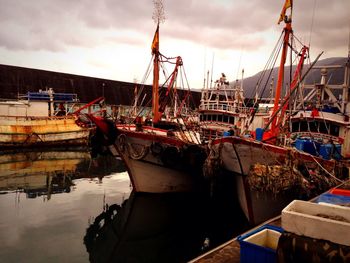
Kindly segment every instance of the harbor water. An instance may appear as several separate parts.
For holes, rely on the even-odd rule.
[[[249,227],[229,191],[217,191],[216,196],[209,193],[198,194],[190,193],[155,194],[141,194],[133,192],[128,175],[122,162],[109,156],[99,156],[92,158],[89,152],[74,150],[44,152],[38,151],[19,153],[1,153],[0,158],[0,239],[2,244],[0,248],[0,262],[186,262],[234,237]]]

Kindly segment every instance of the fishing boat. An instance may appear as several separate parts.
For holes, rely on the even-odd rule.
[[[348,176],[348,163],[343,157],[348,156],[349,130],[349,118],[347,92],[349,85],[349,59],[345,66],[344,83],[332,89],[336,90],[343,87],[342,99],[340,103],[331,93],[332,87],[325,80],[325,76],[321,79],[321,83],[310,87],[302,85],[306,75],[314,66],[321,53],[303,75],[302,72],[304,61],[308,56],[308,46],[302,45],[301,50],[296,52],[299,61],[290,84],[290,88],[286,96],[280,100],[284,77],[284,66],[290,45],[293,35],[291,16],[285,15],[287,9],[292,9],[292,1],[287,0],[282,10],[280,22],[284,21],[285,25],[281,39],[282,51],[275,96],[274,105],[270,119],[264,128],[257,128],[254,139],[233,136],[220,138],[210,142],[210,153],[205,166],[210,171],[215,171],[219,167],[236,175],[236,192],[242,209],[251,224],[256,225],[278,214],[293,199],[308,199],[328,189],[338,183],[340,179]],[[321,102],[334,105],[339,111],[329,111],[329,107],[321,106]],[[304,107],[306,103],[316,103],[314,109]]]
[[[120,156],[126,164],[134,191],[151,193],[182,192],[201,190],[205,183],[202,174],[202,166],[206,157],[205,148],[201,145],[198,132],[189,128],[183,115],[186,103],[190,95],[190,89],[185,90],[182,101],[177,104],[179,92],[178,85],[182,85],[183,81],[179,81],[183,67],[183,62],[180,56],[170,58],[163,55],[159,50],[159,18],[151,47],[152,52],[153,70],[152,101],[152,110],[148,116],[139,116],[143,109],[129,117],[129,121],[114,124],[107,120],[91,116],[91,119],[102,132],[106,139],[110,150],[115,156]],[[160,67],[164,67],[164,62],[175,66],[170,76],[165,77],[165,82],[161,87],[159,83],[160,75]],[[186,118],[191,117],[187,114]]]
[[[77,95],[69,93],[55,93],[52,89],[36,92],[29,92],[15,101],[7,100],[0,101],[0,146],[4,148],[32,147],[43,146],[53,146],[88,145],[90,133],[93,128],[82,125],[77,114],[70,114],[69,107],[78,102]]]
[[[250,132],[262,127],[268,122],[270,115],[270,109],[269,104],[265,104],[264,106],[249,102],[244,98],[243,85],[243,76],[244,70],[242,70],[242,77],[241,81],[236,80],[236,82],[232,84],[226,78],[226,76],[223,72],[220,79],[216,80],[214,86],[209,86],[208,84],[201,90],[201,101],[198,112],[199,112],[199,122],[201,138],[205,142],[228,135],[250,135]]]

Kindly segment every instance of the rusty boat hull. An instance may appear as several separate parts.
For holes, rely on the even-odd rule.
[[[88,145],[90,136],[91,128],[82,127],[77,124],[75,116],[55,117],[26,117],[4,116],[0,116],[0,147],[5,148],[31,147],[44,146],[61,146]]]

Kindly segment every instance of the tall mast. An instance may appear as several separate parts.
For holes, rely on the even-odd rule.
[[[278,24],[283,20],[286,24],[284,28],[284,34],[282,51],[280,64],[279,68],[278,77],[275,95],[274,106],[272,115],[273,117],[278,110],[279,108],[280,99],[282,88],[284,77],[284,69],[289,43],[289,39],[292,32],[292,23],[291,14],[289,17],[285,15],[286,10],[290,7],[292,11],[292,0],[286,0],[282,10]],[[274,118],[272,122],[271,130],[274,132],[279,127],[276,127],[276,118]]]
[[[157,123],[160,119],[161,117],[161,113],[159,113],[159,24],[158,22],[157,27],[152,44],[152,53],[154,57],[153,64],[153,75],[152,96],[152,105],[153,119],[153,123]]]
[[[159,110],[159,64],[160,60],[159,58],[160,54],[159,49],[159,24],[165,20],[164,9],[162,0],[153,0],[154,7],[153,18],[157,25],[157,28],[153,39],[152,46],[152,54],[154,57],[153,64],[153,74],[152,97],[152,105],[153,119],[153,123],[158,123],[161,118],[162,114]]]

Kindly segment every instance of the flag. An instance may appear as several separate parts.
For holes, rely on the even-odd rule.
[[[152,52],[153,53],[157,53],[155,52],[159,51],[159,23],[158,25],[153,39],[151,48]]]
[[[290,7],[292,6],[292,0],[286,0],[281,12],[280,17],[278,23],[279,25],[284,19],[286,10]]]

